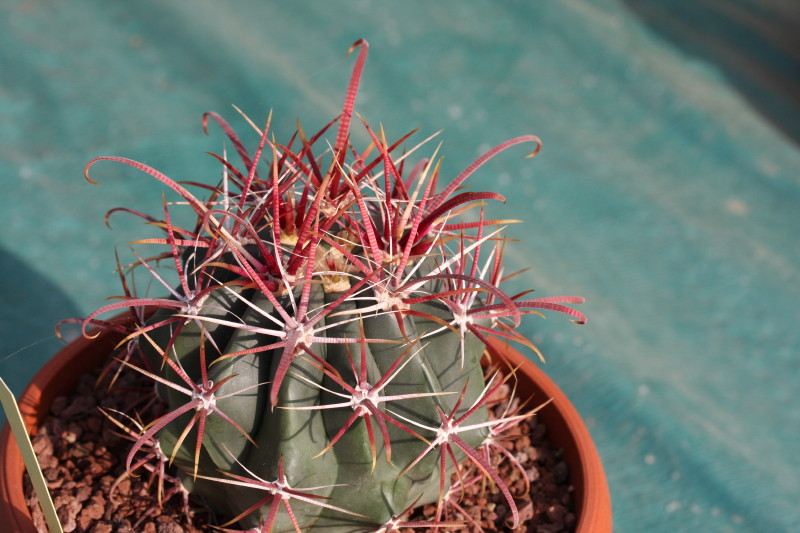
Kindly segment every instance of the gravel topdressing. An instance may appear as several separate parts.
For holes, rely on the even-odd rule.
[[[189,533],[215,531],[208,525],[212,518],[201,502],[197,502],[184,493],[176,477],[167,470],[162,499],[163,505],[159,506],[157,476],[142,469],[137,470],[136,476],[125,476],[125,461],[131,442],[98,408],[117,410],[132,416],[136,412],[157,415],[160,404],[142,405],[142,388],[151,386],[147,379],[133,372],[123,372],[112,389],[104,385],[96,386],[99,374],[84,376],[73,395],[57,398],[33,442],[65,532],[92,533]],[[574,531],[575,521],[568,469],[556,450],[552,450],[546,439],[546,428],[534,416],[509,429],[506,435],[517,437],[499,441],[522,464],[522,471],[500,453],[493,454],[492,462],[514,497],[522,522],[517,532],[557,533]],[[500,490],[477,474],[474,467],[454,480],[456,491],[451,491],[441,512],[442,519],[462,522],[464,526],[445,528],[404,528],[400,531],[438,533],[444,531],[476,532],[511,531],[506,522],[512,517]],[[26,476],[26,496],[38,532],[47,533],[46,525],[36,497]],[[422,522],[437,516],[437,505],[427,505],[414,511],[406,522]],[[506,404],[497,401],[493,409],[499,417],[506,408]],[[528,491],[522,473],[531,483]]]

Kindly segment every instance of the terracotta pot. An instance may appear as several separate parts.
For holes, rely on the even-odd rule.
[[[578,520],[576,533],[610,533],[612,529],[610,496],[601,462],[587,429],[574,407],[559,388],[537,367],[518,352],[498,342],[494,345],[506,354],[512,365],[522,364],[517,374],[519,380],[518,393],[524,398],[533,396],[534,401],[552,398],[552,402],[543,408],[537,416],[547,425],[549,439],[554,448],[563,450],[563,457],[569,468],[574,494],[576,513]],[[79,338],[62,349],[38,372],[18,400],[28,432],[33,435],[46,414],[53,399],[74,389],[81,375],[103,363],[113,348],[122,339],[120,334],[104,332],[94,339]],[[36,533],[24,496],[22,483],[24,468],[21,455],[6,423],[0,434],[0,522],[3,530],[18,533]],[[118,318],[123,323],[127,317]]]
[[[531,398],[534,405],[552,397],[551,402],[540,410],[536,416],[546,425],[548,438],[552,447],[557,450],[563,450],[562,456],[569,469],[570,481],[574,488],[573,498],[577,520],[576,533],[612,533],[612,512],[610,495],[603,467],[598,452],[582,419],[568,398],[548,376],[537,366],[520,353],[497,339],[490,339],[496,349],[503,353],[512,366],[521,365],[516,375],[518,380],[517,393],[522,399]]]

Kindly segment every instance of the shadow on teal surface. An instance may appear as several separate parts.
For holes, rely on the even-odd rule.
[[[7,251],[0,249],[0,292],[3,296],[4,305],[0,306],[0,373],[17,397],[33,376],[54,353],[63,345],[55,336],[54,327],[59,320],[80,315],[77,306],[54,285],[34,269]],[[0,411],[0,426],[5,422],[5,417]]]
[[[795,142],[800,144],[800,2],[772,2],[745,0],[722,2],[710,0],[624,0],[629,9],[659,35],[686,53],[716,66],[757,111]]]

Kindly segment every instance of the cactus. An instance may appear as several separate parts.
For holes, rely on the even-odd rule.
[[[517,527],[519,516],[510,491],[489,463],[499,431],[535,412],[514,410],[501,420],[489,419],[485,403],[512,374],[483,376],[482,357],[503,358],[488,341],[491,336],[537,348],[515,331],[523,315],[554,309],[583,323],[584,315],[565,305],[583,301],[577,297],[526,298],[527,293],[511,297],[500,289],[504,243],[499,232],[511,220],[486,220],[483,202],[504,199],[495,192],[459,192],[465,180],[487,160],[516,144],[531,144],[535,156],[541,144],[530,134],[508,140],[481,156],[439,192],[439,150],[412,165],[411,158],[432,139],[428,138],[399,154],[410,133],[389,145],[383,130],[375,131],[362,121],[372,143],[361,152],[349,141],[353,109],[369,45],[361,39],[350,49],[358,53],[341,115],[309,138],[300,127],[286,145],[272,139],[269,118],[262,129],[250,122],[261,138],[253,157],[226,120],[212,112],[202,117],[205,131],[211,118],[227,136],[242,164],[216,154],[224,176],[217,186],[177,182],[145,164],[119,157],[99,157],[87,163],[85,176],[97,161],[110,160],[129,165],[160,181],[180,197],[180,203],[163,203],[163,219],[124,209],[163,230],[163,236],[138,243],[162,246],[165,251],[153,256],[136,255],[136,262],[123,269],[124,297],[95,311],[82,321],[85,336],[92,327],[115,327],[99,317],[114,310],[131,309],[139,320],[128,330],[118,358],[121,367],[150,377],[165,414],[138,429],[126,464],[133,471],[155,450],[179,466],[185,488],[204,498],[225,523],[253,531],[393,531],[400,527],[432,526],[401,520],[414,506],[443,501],[454,475],[472,464],[502,490],[511,511],[511,525]],[[164,289],[165,297],[135,295],[135,274],[143,272]],[[171,210],[189,207],[197,217],[193,228],[178,227],[172,220]],[[334,125],[337,132],[332,144],[323,137]],[[161,273],[166,263],[177,284]]]

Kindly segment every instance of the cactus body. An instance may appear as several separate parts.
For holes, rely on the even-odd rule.
[[[391,443],[391,463],[386,459],[384,439],[373,420],[377,453],[374,457],[364,420],[357,421],[328,452],[320,454],[355,411],[352,407],[307,410],[287,409],[305,406],[322,406],[341,403],[344,390],[302,354],[296,357],[281,387],[277,407],[270,407],[269,390],[281,353],[277,349],[231,358],[208,369],[209,379],[216,382],[234,375],[217,393],[235,392],[266,383],[218,402],[218,407],[237,422],[255,440],[255,446],[218,416],[208,418],[198,474],[212,476],[222,471],[245,475],[248,470],[267,480],[276,479],[281,460],[291,487],[329,487],[314,494],[330,498],[329,502],[363,516],[351,516],[310,504],[295,504],[291,507],[304,531],[314,531],[315,525],[328,532],[375,528],[419,499],[418,504],[435,502],[439,495],[439,457],[429,454],[401,477],[405,469],[429,444],[389,423],[387,428]],[[485,385],[480,360],[484,347],[473,335],[469,335],[462,369],[460,337],[428,319],[405,316],[402,332],[394,314],[363,313],[361,320],[349,320],[375,297],[369,289],[361,294],[362,300],[351,300],[337,306],[339,316],[325,319],[330,337],[360,338],[362,324],[364,337],[389,340],[397,343],[365,343],[368,383],[375,384],[399,357],[408,360],[382,392],[386,397],[424,392],[444,394],[400,400],[378,406],[432,427],[440,422],[437,407],[449,414],[465,389],[459,412],[464,412],[478,399]],[[244,298],[266,314],[279,318],[266,298],[252,291],[216,291],[205,303],[200,315],[265,327],[270,321],[238,298]],[[219,512],[233,517],[263,496],[250,488],[223,486],[186,475],[186,484],[216,504]],[[185,325],[175,341],[170,327],[163,327],[150,335],[152,341],[165,349],[171,341],[184,369],[195,380],[200,380],[199,353],[200,325],[194,322]],[[278,339],[228,326],[204,326],[207,331],[206,352],[226,354],[274,343]],[[362,343],[323,344],[313,349],[352,386],[358,385],[351,366],[360,372]],[[187,413],[159,433],[163,450],[170,455],[191,414]],[[179,449],[175,460],[186,473],[194,471],[194,442],[187,439]],[[326,293],[319,284],[312,289],[311,307],[330,305],[341,293]],[[414,306],[415,310],[447,317],[447,308],[434,302]],[[180,408],[187,398],[171,390],[164,393],[170,409]],[[478,446],[487,433],[477,428],[462,435],[471,446]],[[275,531],[293,530],[287,516],[277,520]],[[472,423],[486,421],[486,409],[480,409],[469,418]],[[146,349],[154,366],[159,362],[161,350]],[[258,526],[259,514],[253,512],[243,525]],[[167,366],[163,376],[179,382]],[[164,313],[157,313],[150,322],[164,320]],[[447,485],[455,467],[447,467]],[[280,299],[290,311],[288,295]]]
[[[118,157],[97,157],[86,168],[101,160],[113,160],[137,168],[171,188],[198,217],[194,228],[176,228],[165,200],[163,220],[133,212],[164,229],[164,238],[142,241],[167,246],[161,255],[137,258],[135,266],[145,270],[171,294],[164,298],[135,295],[126,281],[124,299],[97,310],[83,321],[83,326],[114,327],[96,317],[121,308],[156,310],[146,322],[143,318],[128,334],[123,364],[152,378],[165,413],[143,429],[128,455],[128,469],[135,469],[138,450],[158,439],[161,451],[181,468],[184,486],[203,498],[218,515],[251,531],[393,532],[414,505],[443,501],[452,476],[467,464],[489,478],[504,493],[515,527],[519,519],[513,497],[487,458],[500,431],[532,413],[513,413],[499,420],[489,420],[486,403],[502,384],[485,378],[480,362],[485,353],[498,358],[487,338],[493,336],[535,347],[514,331],[523,315],[549,309],[566,313],[583,322],[583,315],[562,304],[582,302],[578,297],[511,298],[501,290],[503,243],[494,227],[511,221],[484,219],[483,201],[504,199],[493,192],[456,192],[470,174],[499,152],[520,143],[540,144],[535,136],[521,136],[502,143],[479,158],[437,194],[439,171],[436,155],[412,165],[396,153],[407,136],[390,145],[364,124],[373,144],[360,154],[349,142],[350,121],[367,45],[359,40],[361,46],[333,146],[320,140],[332,123],[308,139],[301,129],[286,146],[269,141],[269,122],[260,134],[260,144],[253,158],[223,118],[208,113],[226,132],[243,164],[238,168],[223,155],[224,179],[217,187],[200,186],[209,196],[202,201],[180,183],[141,163]],[[174,288],[158,272],[158,263],[169,263],[180,281]],[[459,219],[468,208],[480,208],[478,217]]]

